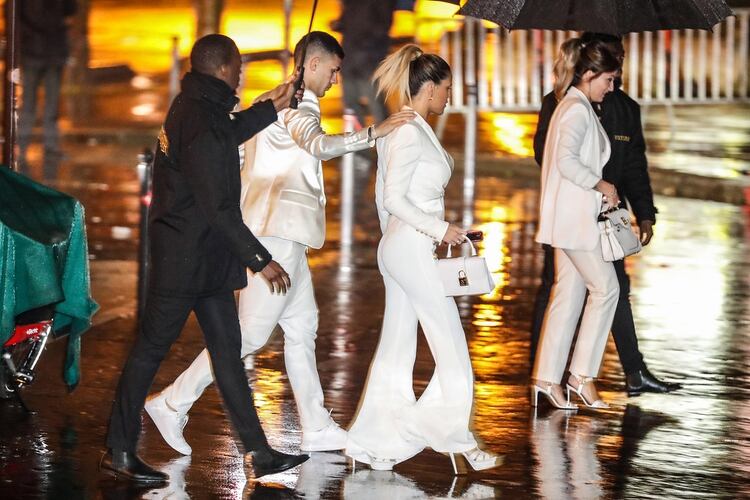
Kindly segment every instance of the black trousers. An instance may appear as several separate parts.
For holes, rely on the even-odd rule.
[[[252,395],[240,356],[241,334],[234,295],[231,290],[207,297],[179,298],[155,294],[149,291],[139,334],[124,367],[115,395],[107,438],[107,447],[135,453],[141,428],[141,415],[147,394],[160,364],[181,332],[190,312],[194,311],[201,327],[211,359],[216,381],[232,423],[241,440],[246,452],[263,447],[267,442],[254,406]]]
[[[630,279],[625,270],[624,259],[613,262],[620,288],[620,294],[611,330],[615,343],[620,361],[626,375],[640,370],[645,367],[642,355],[639,351],[632,311],[629,299],[630,289]],[[530,354],[530,366],[533,367],[543,322],[555,276],[554,250],[550,245],[543,245],[544,253],[544,264],[541,279],[541,283],[535,301],[531,331]]]

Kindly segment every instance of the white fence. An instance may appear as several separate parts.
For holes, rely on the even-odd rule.
[[[464,154],[464,195],[468,200],[473,193],[476,147],[477,116],[479,112],[538,111],[542,99],[553,87],[552,66],[559,47],[564,40],[577,34],[571,31],[525,30],[508,31],[473,18],[453,19],[456,29],[446,32],[440,40],[439,54],[453,67],[453,83],[451,101],[438,122],[436,133],[442,136],[449,113],[461,113],[465,115]],[[734,9],[736,16],[728,18],[715,26],[712,32],[700,30],[672,30],[629,34],[624,40],[626,56],[623,80],[624,90],[643,105],[662,104],[686,104],[748,102],[748,57],[750,9]]]
[[[750,9],[735,9],[736,15],[715,26],[713,32],[698,30],[674,30],[628,34],[625,38],[626,57],[624,71],[624,88],[630,96],[644,104],[673,103],[735,102],[748,99],[748,56]],[[477,111],[511,111],[538,110],[543,95],[552,90],[552,64],[561,43],[576,32],[537,30],[516,30],[510,32],[496,26],[492,27],[476,19],[466,18],[458,22],[458,29],[445,33],[440,42],[440,53],[451,65],[454,72],[453,96],[447,112],[465,112],[471,104],[470,99],[475,94]]]

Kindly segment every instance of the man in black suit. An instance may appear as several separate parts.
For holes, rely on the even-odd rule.
[[[603,178],[616,186],[623,208],[627,198],[634,212],[640,228],[642,244],[647,245],[652,239],[657,210],[654,205],[647,165],[639,105],[619,88],[619,78],[615,90],[607,94],[603,102],[596,108],[611,145],[611,156],[603,171]],[[647,392],[669,392],[679,388],[680,384],[659,381],[648,369],[639,350],[629,297],[630,282],[623,260],[613,262],[620,286],[620,295],[611,330],[626,377],[627,393],[632,396]],[[541,284],[536,298],[531,333],[530,361],[533,366],[543,321],[555,275],[553,249],[548,245],[544,245],[544,264]],[[539,116],[538,126],[534,139],[535,160],[541,166],[548,126],[557,104],[554,92],[544,96]],[[624,59],[624,49],[620,38],[611,35],[584,33],[583,40],[600,39],[607,43],[613,52]]]
[[[136,453],[145,398],[161,361],[182,330],[190,312],[194,311],[202,329],[220,391],[233,425],[246,452],[252,455],[255,477],[282,471],[305,461],[307,457],[280,453],[269,447],[255,409],[240,354],[241,335],[233,291],[246,286],[246,267],[264,276],[275,290],[284,293],[291,284],[287,275],[244,224],[240,208],[240,175],[238,146],[277,119],[277,110],[287,107],[295,90],[289,82],[267,93],[258,103],[247,109],[230,115],[238,100],[235,94],[241,67],[240,54],[234,42],[226,36],[215,34],[198,39],[190,53],[191,70],[182,81],[182,90],[172,103],[160,134],[153,175],[153,204],[151,208],[149,237],[151,263],[145,309],[139,335],[124,367],[114,400],[107,438],[108,452],[103,459],[101,467],[130,480],[155,482],[167,480],[166,475],[141,461]]]

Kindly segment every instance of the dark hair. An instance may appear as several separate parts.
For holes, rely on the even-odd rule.
[[[373,81],[377,82],[378,92],[385,95],[386,99],[396,96],[399,106],[410,103],[413,96],[417,94],[425,83],[430,81],[437,84],[451,76],[451,69],[447,62],[438,55],[425,53],[416,45],[408,44],[389,56],[379,65],[374,74]]]
[[[559,54],[554,66],[553,72],[556,80],[554,87],[555,96],[560,100],[571,86],[578,84],[586,71],[592,71],[596,77],[605,72],[611,72],[618,71],[621,67],[621,60],[617,58],[608,44],[599,39],[593,39],[585,42],[582,38],[573,38],[566,41],[561,45]]]
[[[599,40],[607,45],[609,51],[619,60],[623,60],[625,54],[622,38],[622,36],[608,34],[604,33],[589,32],[585,32],[581,35],[581,39],[585,45],[586,44],[595,40]]]
[[[325,32],[319,31],[312,31],[300,39],[296,45],[294,51],[295,66],[299,66],[304,63],[300,59],[306,44],[306,53],[305,58],[307,59],[313,54],[322,52],[328,54],[337,56],[343,60],[345,54],[339,42],[331,35]]]
[[[234,41],[230,38],[224,35],[218,34],[209,34],[196,41],[192,48],[190,56],[191,69],[199,73],[212,74],[219,66],[229,64],[234,54],[239,54],[239,51]]]

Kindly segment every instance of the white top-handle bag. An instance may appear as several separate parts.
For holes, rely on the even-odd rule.
[[[475,295],[486,294],[494,290],[495,284],[484,257],[478,255],[474,245],[469,239],[465,238],[471,247],[471,256],[452,257],[451,245],[448,246],[446,257],[437,261],[438,271],[444,287],[445,296]]]

